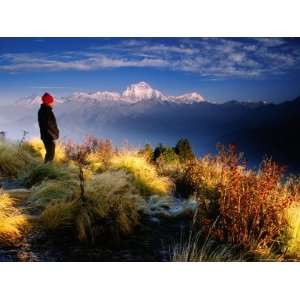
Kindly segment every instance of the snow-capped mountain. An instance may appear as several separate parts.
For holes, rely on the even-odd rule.
[[[122,102],[132,104],[140,102],[151,101],[163,101],[181,104],[186,104],[199,103],[204,101],[204,98],[199,94],[195,92],[188,93],[183,95],[175,96],[164,95],[162,92],[153,88],[146,82],[143,81],[141,82],[129,85],[124,91],[120,93],[112,91],[81,92],[75,92],[68,96],[58,99],[55,98],[57,103],[61,103],[70,101],[74,101],[83,103],[88,101],[89,102]],[[21,99],[17,102],[20,104],[32,104],[32,105],[41,103],[40,96],[33,96]]]
[[[138,102],[144,100],[156,99],[165,100],[168,98],[159,91],[152,88],[150,85],[143,81],[136,84],[132,84],[128,87],[122,93],[122,99],[129,102]]]

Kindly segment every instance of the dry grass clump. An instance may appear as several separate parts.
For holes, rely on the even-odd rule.
[[[43,210],[51,203],[62,203],[72,199],[78,195],[79,191],[79,185],[78,181],[74,180],[47,180],[49,181],[44,181],[39,185],[33,187],[31,194],[27,200],[27,204],[29,208],[36,210]]]
[[[42,213],[40,217],[40,223],[42,227],[48,231],[55,231],[61,229],[65,229],[70,228],[71,230],[74,226],[74,221],[78,212],[79,207],[77,201],[64,201],[62,202],[50,203]]]
[[[26,187],[31,187],[34,185],[40,184],[42,181],[47,180],[59,180],[61,181],[68,180],[75,177],[75,172],[74,168],[70,168],[66,166],[56,165],[58,164],[52,163],[48,163],[46,164],[42,164],[35,166],[32,168],[28,170],[22,176],[22,180]]]
[[[169,194],[172,188],[172,184],[169,178],[165,177],[159,176],[154,166],[149,163],[144,157],[139,155],[134,151],[123,151],[116,155],[112,158],[111,163],[113,169],[124,169],[133,175],[134,180],[134,184],[138,187],[142,194],[147,196],[155,194],[162,195]]]
[[[40,158],[44,159],[46,151],[43,143],[41,139],[37,138],[33,138],[28,141],[25,142],[23,147],[27,148],[32,153]],[[59,163],[68,161],[67,160],[67,158],[65,148],[63,144],[59,142],[56,142],[55,153],[54,161]]]
[[[246,257],[233,246],[217,243],[210,239],[203,241],[199,234],[194,235],[190,234],[186,242],[182,241],[177,244],[171,250],[171,261],[176,262],[220,262],[245,261]]]
[[[41,223],[46,230],[57,230],[63,228],[72,228],[77,234],[79,240],[93,239],[106,236],[112,239],[118,239],[121,234],[127,234],[131,232],[138,223],[140,214],[139,210],[142,200],[137,190],[132,184],[132,176],[124,171],[107,171],[94,177],[86,183],[84,199],[77,198],[72,200],[48,205],[41,215]]]
[[[18,209],[15,208],[13,199],[11,199],[9,195],[0,189],[0,245],[10,245],[15,243],[21,239],[23,234],[29,227],[29,222],[25,215],[21,214]]]
[[[22,148],[22,146],[13,143],[5,142],[0,142],[0,175],[3,176],[13,177],[17,177],[19,173],[25,170],[25,169],[38,163],[38,160],[32,156],[29,152]]]

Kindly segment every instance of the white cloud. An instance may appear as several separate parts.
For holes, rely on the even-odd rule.
[[[217,38],[184,38],[174,40],[132,39],[122,40],[118,43],[109,41],[105,45],[92,47],[78,51],[67,51],[55,54],[39,53],[8,53],[0,55],[0,72],[53,71],[64,71],[68,70],[81,71],[86,71],[109,68],[139,67],[156,68],[162,68],[197,73],[203,76],[216,78],[223,77],[256,77],[268,74],[281,74],[293,69],[300,67],[300,50],[296,47],[292,48],[286,40],[278,38],[251,38],[239,39]]]

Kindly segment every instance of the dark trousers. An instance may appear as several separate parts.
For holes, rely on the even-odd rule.
[[[53,161],[55,154],[55,144],[54,140],[43,139],[43,142],[45,147],[46,153],[44,161],[45,163]]]

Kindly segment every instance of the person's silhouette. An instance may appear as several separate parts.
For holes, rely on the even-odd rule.
[[[55,140],[59,138],[59,131],[54,113],[53,114],[52,108],[54,103],[54,99],[49,93],[45,93],[42,97],[42,103],[40,108],[38,112],[38,119],[40,130],[40,134],[46,150],[46,153],[44,161],[45,163],[53,161],[55,154]]]

